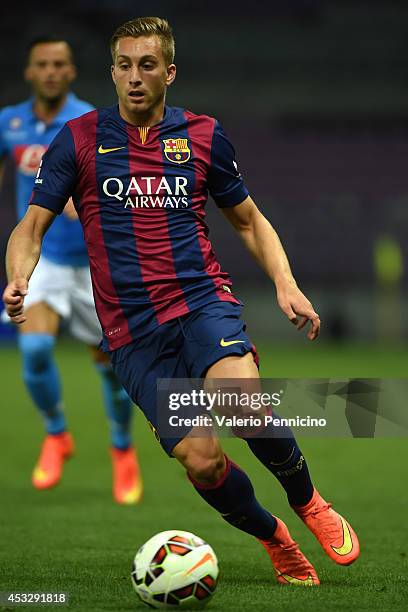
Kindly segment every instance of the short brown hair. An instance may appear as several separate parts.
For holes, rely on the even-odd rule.
[[[28,61],[30,58],[31,52],[37,45],[48,44],[64,43],[67,47],[69,54],[69,59],[71,63],[74,63],[74,56],[72,47],[70,43],[62,37],[54,36],[40,36],[30,41],[26,48]]]
[[[163,55],[167,65],[171,64],[174,60],[175,52],[175,43],[171,26],[166,19],[155,17],[140,17],[129,21],[118,27],[111,38],[110,47],[113,60],[115,62],[116,48],[116,44],[120,38],[129,37],[137,38],[141,36],[151,36],[155,35],[160,38]]]

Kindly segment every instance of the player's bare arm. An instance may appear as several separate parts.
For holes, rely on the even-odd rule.
[[[237,231],[247,248],[276,286],[278,303],[281,309],[296,326],[301,330],[309,320],[311,325],[308,335],[309,340],[314,340],[318,337],[320,328],[320,320],[311,303],[299,289],[294,278],[285,252],[277,234],[269,222],[259,210],[249,195],[243,202],[236,206],[223,209],[223,213]]]
[[[30,206],[26,214],[13,231],[8,242],[6,258],[6,265],[8,284],[3,294],[3,300],[8,314],[14,323],[20,324],[26,320],[24,313],[24,298],[28,291],[28,282],[40,257],[42,239],[56,215],[47,209],[37,206]]]

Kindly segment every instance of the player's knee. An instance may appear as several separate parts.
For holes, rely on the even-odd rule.
[[[19,337],[19,346],[23,359],[24,372],[35,373],[41,372],[47,368],[52,357],[52,353],[55,342],[55,337],[47,334],[21,334]]]
[[[189,472],[194,479],[203,483],[214,484],[219,480],[225,470],[225,460],[223,456],[221,457],[215,457],[203,459],[194,462],[194,467],[189,469]]]
[[[178,454],[174,453],[187,470],[191,477],[199,482],[210,484],[217,482],[225,470],[225,456],[218,442],[208,439],[201,444],[191,443],[187,442]]]

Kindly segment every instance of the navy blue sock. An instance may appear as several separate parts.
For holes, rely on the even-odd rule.
[[[253,487],[247,475],[226,457],[227,464],[225,472],[218,482],[213,485],[203,485],[195,481],[192,477],[188,475],[196,490],[204,500],[221,514],[223,519],[235,527],[262,540],[267,540],[272,538],[277,526],[277,520],[259,504],[255,497]]]
[[[312,497],[314,488],[310,476],[306,461],[298,446],[291,429],[286,426],[275,427],[270,425],[267,432],[270,437],[259,437],[247,438],[246,441],[253,454],[257,457],[278,480],[285,490],[290,504],[298,506],[306,505]],[[280,418],[275,413],[273,418]]]

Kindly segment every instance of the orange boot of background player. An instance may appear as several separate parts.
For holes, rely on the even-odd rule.
[[[33,472],[32,479],[33,486],[38,489],[48,489],[57,485],[62,477],[63,465],[66,460],[71,457],[74,451],[74,445],[72,437],[69,432],[63,432],[59,434],[48,434],[44,440],[39,458]]]
[[[120,504],[136,504],[141,500],[143,492],[143,484],[139,465],[135,449],[132,446],[125,450],[115,448],[111,448],[111,453],[113,472],[113,495],[116,502]]]

